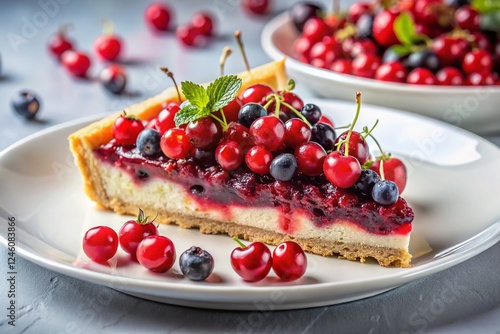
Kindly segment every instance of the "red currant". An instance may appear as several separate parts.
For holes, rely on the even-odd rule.
[[[475,72],[480,73],[484,72],[487,73],[491,71],[493,67],[493,59],[491,55],[488,51],[480,49],[475,49],[465,55],[463,59],[462,66],[463,70],[466,74],[470,74]]]
[[[329,125],[333,128],[334,128],[334,124],[329,118],[324,115],[322,115],[319,120],[318,123],[324,123]]]
[[[472,32],[478,30],[479,30],[480,18],[480,14],[474,9],[470,6],[462,6],[456,10],[455,15],[455,22],[460,28],[468,30]]]
[[[157,2],[152,4],[147,7],[145,14],[145,19],[147,24],[154,29],[160,31],[167,31],[172,17],[172,12],[168,5],[164,3]]]
[[[175,127],[175,123],[174,118],[176,114],[180,109],[179,105],[175,103],[176,104],[170,104],[164,109],[160,112],[157,118],[157,121],[155,125],[155,129],[162,135],[168,130],[174,127]]]
[[[257,145],[261,145],[271,151],[274,151],[281,147],[284,142],[285,136],[285,127],[283,123],[279,118],[272,116],[265,116],[259,118],[252,123],[250,127],[249,132],[252,138],[253,142]]]
[[[241,246],[234,249],[231,254],[230,258],[232,267],[238,275],[246,281],[253,282],[259,281],[265,278],[271,270],[272,264],[272,257],[269,249],[263,242],[254,242],[246,246],[239,242]]]
[[[270,170],[271,161],[273,160],[273,156],[271,152],[262,146],[254,146],[245,154],[245,160],[246,164],[251,171],[258,174],[264,175],[269,174]]]
[[[281,243],[274,249],[273,254],[272,268],[276,275],[283,280],[288,281],[296,280],[303,276],[307,268],[307,258],[302,248],[296,242],[290,241],[286,241]]]
[[[228,170],[234,170],[238,168],[242,163],[244,159],[244,155],[241,148],[237,142],[233,141],[227,141],[219,144],[216,149],[215,156],[216,160],[223,169]]]
[[[409,84],[428,85],[432,85],[436,84],[436,79],[433,73],[429,70],[425,68],[417,68],[413,70],[408,74],[406,82]]]
[[[176,260],[176,251],[173,242],[167,237],[159,235],[150,235],[143,239],[138,245],[136,253],[136,257],[140,264],[151,271],[163,273],[167,271],[172,267]]]
[[[357,131],[352,131],[349,138],[348,151],[349,155],[354,157],[358,160],[360,164],[364,164],[370,157],[370,154],[368,144],[364,137]],[[348,131],[343,132],[336,140],[336,144],[342,141],[345,141],[348,135]],[[345,152],[345,143],[343,143],[338,146],[337,150],[343,155]]]
[[[219,124],[211,117],[205,117],[203,118],[189,122],[186,128],[186,133],[194,147],[206,150],[206,149],[215,148],[219,142],[222,136],[222,130]]]
[[[202,33],[200,29],[191,25],[180,25],[176,31],[176,36],[184,45],[192,47],[200,47],[205,45],[207,41],[207,37]]]
[[[73,45],[72,41],[70,41],[62,31],[59,31],[49,42],[49,49],[52,54],[59,60],[61,59],[62,54],[66,51],[71,50],[73,49]]]
[[[378,43],[384,47],[388,47],[400,43],[394,31],[394,22],[400,13],[395,11],[383,10],[376,15],[373,22],[373,26],[372,30],[373,32],[373,36]]]
[[[260,15],[265,14],[269,11],[270,5],[271,0],[243,0],[242,5],[245,10],[253,14],[257,14]]]
[[[315,44],[308,38],[303,36],[299,36],[294,42],[293,49],[298,56],[299,56],[299,60],[303,61],[308,63],[310,58],[310,51],[312,47]]]
[[[102,59],[108,61],[115,61],[120,55],[122,48],[122,43],[121,39],[117,36],[113,34],[106,34],[97,38],[94,44],[94,49],[97,55]]]
[[[121,228],[119,232],[119,242],[121,247],[126,253],[131,254],[134,258],[136,255],[136,251],[139,244],[143,239],[151,235],[158,235],[159,233],[156,227],[153,222],[148,221],[148,217],[144,216],[144,212],[140,209],[138,216],[135,220],[130,220],[124,223]]]
[[[79,77],[86,77],[87,72],[90,67],[91,63],[90,59],[85,53],[69,50],[63,53],[61,58],[64,66],[72,75]]]
[[[313,17],[308,19],[305,24],[303,30],[303,36],[309,39],[313,42],[319,42],[325,36],[329,33],[329,28],[322,18],[318,17]]]
[[[242,101],[238,98],[236,98],[233,100],[227,105],[221,110],[223,110],[226,121],[228,124],[232,122],[238,122],[238,115],[239,111],[243,105]],[[215,112],[215,116],[221,119],[222,117],[219,111]]]
[[[405,82],[406,78],[406,69],[404,65],[400,62],[396,61],[396,62],[385,63],[378,67],[375,73],[375,78],[376,80],[392,82],[397,82],[401,83]]]
[[[298,118],[293,118],[288,120],[285,124],[285,137],[284,142],[286,146],[294,149],[302,144],[306,143],[311,139],[312,133],[311,129],[305,122]]]
[[[274,93],[274,90],[270,86],[263,84],[254,84],[243,91],[240,98],[243,105],[253,102],[256,103],[265,104],[267,101],[267,96]]]
[[[352,72],[352,66],[351,62],[347,59],[336,59],[332,64],[330,68],[332,71],[344,74],[351,74]]]
[[[113,136],[117,144],[126,145],[134,145],[140,132],[144,129],[143,123],[135,116],[130,116],[125,114],[118,117],[115,121],[113,127]]]
[[[378,67],[380,66],[381,60],[377,55],[369,54],[359,54],[352,62],[352,74],[355,75],[367,78],[373,78]]]
[[[392,156],[391,158],[384,160],[383,165],[384,179],[392,181],[396,184],[400,195],[406,187],[407,179],[407,171],[405,166],[401,160]],[[381,175],[380,168],[380,160],[377,160],[371,165],[370,169],[374,170],[377,174]]]
[[[469,44],[464,39],[453,37],[446,36],[442,36],[435,39],[432,44],[432,48],[438,57],[441,66],[446,66],[461,65],[464,57],[467,52],[469,52],[470,48]]]
[[[466,79],[466,83],[471,86],[477,86],[494,85],[496,80],[495,79],[494,75],[491,73],[485,72],[479,73],[475,72],[470,74],[469,74]]]
[[[371,14],[372,12],[372,7],[370,3],[366,2],[356,2],[349,6],[347,15],[349,22],[351,22],[355,24],[362,15],[367,14]]]
[[[188,157],[190,153],[193,149],[193,146],[190,141],[184,129],[175,127],[168,130],[162,135],[160,143],[161,148],[164,154],[168,157],[172,159],[184,159]]]
[[[118,246],[118,236],[116,232],[109,227],[105,226],[98,226],[88,230],[85,234],[83,240],[83,250],[86,255],[92,260],[98,262],[105,262],[112,258],[116,254]]]
[[[436,80],[439,85],[458,86],[463,85],[464,83],[464,79],[463,75],[461,71],[454,67],[444,67],[436,73]]]
[[[297,161],[299,171],[306,175],[311,176],[317,176],[323,173],[323,167],[324,161],[327,155],[325,150],[322,146],[317,143],[313,142],[307,142],[296,148],[294,155]]]
[[[364,40],[355,41],[352,46],[350,55],[353,58],[360,54],[371,54],[378,55],[379,51],[378,47],[372,40],[368,39],[362,39]]]
[[[234,141],[238,143],[244,155],[249,149],[255,145],[253,141],[250,136],[248,128],[238,123],[231,123],[228,128],[223,135],[223,141]]]
[[[352,186],[358,179],[361,173],[361,167],[359,161],[355,157],[342,155],[338,151],[334,151],[325,158],[323,167],[323,171],[327,179],[334,185],[340,188],[348,188]]]
[[[211,36],[213,34],[214,26],[214,19],[210,13],[206,12],[200,12],[195,14],[191,20],[191,22],[192,26],[198,29],[199,29],[200,33],[207,36]]]

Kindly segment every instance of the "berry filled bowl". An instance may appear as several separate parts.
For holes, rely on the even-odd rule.
[[[418,1],[404,0],[386,9],[367,2],[357,2],[345,13],[327,15],[325,10],[311,3],[301,2],[271,20],[264,29],[262,35],[262,45],[267,54],[274,59],[287,58],[287,69],[290,75],[300,81],[320,96],[324,97],[351,101],[356,91],[362,91],[365,103],[406,110],[447,122],[479,134],[490,134],[500,131],[500,76],[500,6],[487,4],[474,1],[458,1],[424,0]]]

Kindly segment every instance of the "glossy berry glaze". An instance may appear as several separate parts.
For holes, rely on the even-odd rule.
[[[225,171],[219,165],[203,166],[189,158],[176,160],[168,158],[162,154],[149,158],[144,157],[134,145],[126,146],[118,145],[113,141],[95,150],[97,157],[103,161],[130,174],[138,186],[152,179],[164,179],[182,186],[202,210],[216,209],[224,213],[227,219],[232,219],[228,206],[274,208],[280,211],[279,232],[292,234],[300,228],[293,218],[297,212],[306,215],[318,228],[330,226],[338,219],[348,221],[369,232],[378,235],[407,235],[411,230],[411,223],[415,215],[404,199],[399,198],[395,204],[388,206],[379,205],[370,198],[361,195],[353,189],[340,189],[331,184],[324,176],[310,177],[300,173],[289,182],[279,182],[269,175],[259,175],[250,171],[245,164],[233,171]]]

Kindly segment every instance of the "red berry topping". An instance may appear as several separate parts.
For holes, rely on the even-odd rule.
[[[174,244],[169,238],[159,235],[150,235],[142,240],[137,247],[136,257],[140,264],[151,271],[163,273],[167,271],[172,267],[176,260],[176,253]]]
[[[401,160],[397,158],[392,157],[383,161],[383,169],[384,179],[392,181],[396,184],[400,195],[406,187],[407,179],[407,171],[405,166]],[[380,166],[380,160],[375,160],[370,169],[374,170],[377,174],[381,175]]]
[[[295,148],[307,142],[311,139],[312,134],[311,129],[305,122],[298,118],[293,118],[288,120],[285,124],[285,146],[296,149]]]
[[[98,37],[94,43],[94,49],[97,55],[102,59],[108,61],[115,61],[119,56],[121,52],[122,47],[122,43],[120,38],[113,34],[106,34]]]
[[[207,36],[211,36],[213,34],[214,24],[214,20],[211,14],[207,12],[200,12],[195,14],[191,20],[191,22],[192,26],[198,29],[199,29],[200,33]]]
[[[190,141],[184,129],[175,127],[170,129],[162,135],[160,143],[161,149],[166,156],[173,159],[183,159],[188,157],[190,153],[193,149],[193,146]]]
[[[86,255],[92,260],[96,262],[103,262],[107,261],[113,257],[116,253],[118,246],[118,236],[116,232],[112,229],[106,226],[98,226],[88,230],[85,234],[83,240],[83,250]]]
[[[254,84],[243,91],[240,98],[243,105],[253,102],[256,103],[265,104],[267,101],[267,96],[274,93],[274,90],[270,86],[263,84]]]
[[[233,250],[230,257],[232,266],[236,273],[246,281],[253,282],[259,281],[265,278],[268,274],[272,266],[272,258],[270,250],[264,243],[258,242],[254,242],[246,246],[239,242],[242,245]]]
[[[306,175],[311,176],[317,176],[323,173],[323,167],[324,161],[326,157],[326,151],[322,146],[317,143],[313,142],[308,142],[296,148],[294,155],[297,161],[299,171]]]
[[[234,141],[238,143],[241,149],[244,154],[252,147],[255,145],[250,135],[248,128],[238,123],[231,123],[228,128],[223,135],[223,141]]]
[[[359,161],[360,164],[364,164],[370,157],[370,154],[368,144],[364,137],[357,131],[352,131],[349,138],[348,153]],[[336,140],[336,144],[342,141],[346,141],[348,135],[348,131],[344,131]],[[345,154],[345,143],[343,143],[338,146],[337,150],[342,154]]]
[[[255,173],[264,175],[269,174],[270,170],[271,161],[273,160],[273,156],[271,152],[262,146],[254,146],[247,152],[245,156],[245,160],[246,164],[251,171]]]
[[[163,3],[154,3],[149,5],[145,13],[145,19],[147,24],[154,29],[160,31],[167,31],[172,17],[172,12],[167,4]]]
[[[215,148],[219,142],[222,136],[222,130],[219,124],[211,117],[205,117],[194,121],[189,122],[185,130],[193,146],[197,148],[206,150],[211,148]]]
[[[160,112],[157,118],[157,121],[155,125],[155,129],[161,134],[163,135],[166,131],[174,127],[175,127],[175,123],[174,118],[176,114],[180,109],[180,106],[177,104],[169,104],[167,107]]]
[[[91,63],[90,59],[85,53],[69,50],[63,53],[61,58],[64,66],[72,75],[79,77],[86,77],[87,72],[90,67]]]
[[[361,168],[360,164],[358,160],[352,156],[348,156],[342,155],[338,151],[334,151],[325,158],[323,167],[323,171],[327,179],[334,185],[340,188],[348,188],[352,186],[358,179],[361,173]]]
[[[113,136],[117,144],[126,145],[134,145],[140,132],[144,129],[143,123],[135,116],[130,116],[125,114],[118,117],[115,121],[113,127]]]
[[[216,149],[215,156],[216,160],[223,169],[228,170],[234,170],[238,168],[242,163],[244,159],[244,155],[241,148],[237,142],[233,141],[227,141],[219,144]]]
[[[274,151],[281,147],[284,142],[285,138],[285,127],[283,123],[279,118],[272,116],[265,116],[259,118],[252,123],[249,130],[251,136],[253,141],[257,145],[261,145],[270,151]]]
[[[273,254],[272,268],[276,275],[283,280],[288,281],[296,280],[303,276],[307,268],[307,258],[304,251],[296,242],[290,241],[286,241],[281,243],[274,249]]]
[[[318,123],[324,123],[329,125],[333,128],[334,128],[334,124],[329,118],[324,115],[322,115],[319,120]]]

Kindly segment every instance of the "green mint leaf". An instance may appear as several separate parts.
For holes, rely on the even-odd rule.
[[[201,109],[205,108],[209,103],[210,99],[204,87],[189,81],[185,81],[181,83],[181,89],[187,100],[189,100],[190,104],[197,107]]]
[[[181,105],[182,107],[176,114],[174,118],[175,125],[178,126],[182,125],[195,120],[202,117],[203,112],[203,108],[199,108],[198,106],[194,105],[188,100]]]
[[[415,24],[411,16],[408,13],[404,12],[397,16],[394,22],[394,31],[399,41],[404,45],[411,45],[414,43],[416,35],[415,30]]]
[[[476,9],[478,12],[483,13],[491,13],[496,11],[500,11],[500,2],[497,0],[472,0],[471,3],[472,8]]]
[[[227,75],[218,78],[213,82],[209,85],[206,91],[208,97],[210,101],[208,108],[212,111],[216,111],[221,109],[230,103],[236,96],[241,87],[242,83],[241,79],[234,75]]]

